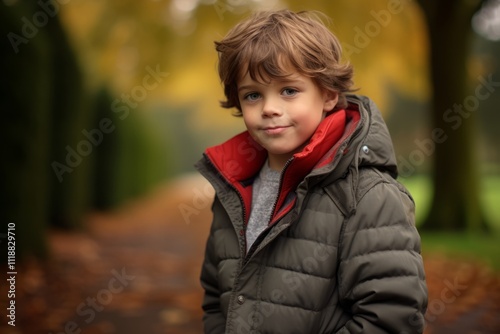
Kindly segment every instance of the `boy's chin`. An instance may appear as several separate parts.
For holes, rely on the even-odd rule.
[[[276,149],[268,148],[264,147],[270,155],[286,157],[291,157],[295,154],[301,152],[303,149],[303,147],[301,147],[293,149]]]

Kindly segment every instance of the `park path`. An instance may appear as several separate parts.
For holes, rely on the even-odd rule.
[[[47,263],[28,261],[19,266],[16,327],[7,326],[3,321],[0,325],[0,333],[13,334],[63,333],[102,334],[182,334],[202,333],[200,305],[203,293],[199,284],[199,273],[211,217],[210,208],[213,191],[200,176],[188,175],[158,188],[147,197],[131,202],[113,213],[93,213],[87,217],[87,230],[80,233],[51,232],[49,236],[53,259]],[[500,333],[500,276],[484,266],[468,261],[447,258],[438,254],[426,254],[425,258],[430,297],[426,334],[455,334]],[[2,284],[0,302],[4,301],[5,288]]]

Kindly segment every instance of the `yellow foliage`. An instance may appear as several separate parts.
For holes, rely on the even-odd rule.
[[[125,92],[141,82],[145,74],[144,67],[158,64],[170,74],[158,89],[151,93],[151,97],[162,99],[171,104],[195,103],[199,107],[194,124],[197,128],[225,126],[239,124],[240,120],[229,116],[231,112],[223,110],[218,106],[223,94],[216,71],[216,56],[213,46],[213,40],[220,39],[235,22],[247,15],[261,2],[255,0],[252,6],[234,8],[227,0],[207,1],[195,1],[198,7],[172,19],[172,1],[139,2],[114,0],[107,2],[70,2],[62,8],[63,18],[87,71],[91,74],[95,82],[103,81],[110,82],[116,92]],[[428,97],[427,44],[425,26],[417,5],[408,0],[403,1],[399,12],[391,14],[391,0],[358,1],[336,1],[316,0],[305,3],[293,0],[275,2],[275,8],[288,6],[293,10],[305,9],[322,11],[332,19],[330,27],[340,38],[355,69],[355,85],[360,88],[359,93],[372,97],[383,111],[387,110],[390,97],[389,87],[415,99],[422,100]],[[362,33],[370,40],[364,46],[359,43]],[[187,19],[184,29],[179,19]]]

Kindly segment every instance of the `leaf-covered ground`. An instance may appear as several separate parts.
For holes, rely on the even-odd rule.
[[[202,332],[200,307],[202,292],[198,279],[203,252],[210,222],[210,188],[197,177],[182,179],[159,190],[147,198],[131,203],[117,212],[106,214],[95,213],[88,216],[88,230],[81,233],[50,232],[49,238],[53,258],[44,264],[33,260],[17,264],[16,289],[16,327],[7,325],[7,284],[1,283],[0,298],[3,319],[0,325],[0,333],[56,334],[65,333],[111,334],[160,333],[185,334]],[[500,333],[500,275],[480,263],[445,257],[438,254],[424,254],[429,294],[426,333],[452,334],[467,333]]]

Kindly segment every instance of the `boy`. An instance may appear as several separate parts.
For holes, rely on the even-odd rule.
[[[374,104],[366,97],[350,95],[353,75],[351,65],[340,63],[341,47],[335,36],[311,13],[283,11],[257,13],[234,27],[222,41],[215,43],[219,58],[219,71],[227,100],[221,104],[226,108],[237,108],[248,130],[224,143],[207,149],[197,168],[214,186],[216,194],[212,209],[214,215],[201,275],[205,296],[203,303],[205,333],[422,333],[424,325],[423,315],[427,304],[427,292],[420,249],[420,239],[414,224],[414,203],[408,192],[396,181],[397,169],[392,145],[387,128]]]

